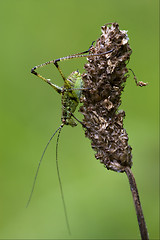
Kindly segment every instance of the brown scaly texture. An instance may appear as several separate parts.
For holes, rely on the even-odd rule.
[[[130,58],[132,52],[128,42],[128,37],[126,31],[119,30],[119,27],[117,23],[113,23],[108,25],[108,24],[101,27],[102,33],[101,37],[96,42],[95,46],[90,49],[90,53],[104,53],[110,50],[114,50],[108,54],[97,56],[88,57],[88,62],[85,66],[86,73],[83,74],[84,87],[90,90],[83,90],[83,96],[82,101],[83,105],[80,110],[84,116],[83,122],[86,127],[85,134],[91,141],[92,148],[96,151],[95,157],[109,169],[123,173],[125,166],[132,167],[132,157],[131,152],[132,148],[128,144],[128,136],[125,129],[123,127],[123,120],[125,115],[125,111],[117,111],[121,103],[121,94],[124,88],[124,83],[126,82],[128,69],[125,67]]]

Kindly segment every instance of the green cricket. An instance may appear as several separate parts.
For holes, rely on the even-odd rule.
[[[52,135],[44,149],[37,168],[32,188],[27,204],[27,208],[31,200],[35,186],[40,166],[44,155],[46,151],[49,144],[57,132],[58,132],[57,140],[56,145],[56,166],[57,170],[58,178],[61,194],[63,205],[65,216],[67,227],[69,234],[71,234],[68,218],[67,213],[64,197],[61,180],[60,175],[58,161],[58,144],[60,133],[62,129],[65,125],[69,125],[73,127],[77,126],[77,124],[75,120],[80,123],[85,128],[84,124],[73,115],[80,101],[81,93],[82,95],[82,90],[90,90],[83,87],[83,82],[81,74],[77,71],[72,72],[67,78],[64,76],[58,64],[58,62],[75,58],[80,58],[85,57],[85,58],[94,56],[98,56],[107,54],[113,51],[113,49],[103,53],[97,54],[90,53],[89,52],[94,42],[92,42],[92,44],[88,50],[83,52],[52,60],[36,66],[31,69],[31,73],[35,75],[40,78],[52,87],[57,93],[61,95],[62,111],[61,121],[62,123],[61,124]],[[52,83],[50,79],[47,79],[41,75],[37,72],[37,69],[53,63],[58,70],[64,82],[64,83],[63,87],[60,87]],[[89,54],[88,55],[85,53],[89,53]]]

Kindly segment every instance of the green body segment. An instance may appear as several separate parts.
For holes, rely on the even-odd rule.
[[[62,118],[61,116],[62,123],[64,123],[66,125],[70,125],[73,127],[77,125],[75,121],[73,120],[72,115],[75,111],[77,106],[78,106],[80,100],[81,94],[83,87],[83,83],[81,75],[78,71],[74,71],[76,72],[72,72],[66,80],[65,78],[64,85],[62,88],[61,94],[62,96]]]

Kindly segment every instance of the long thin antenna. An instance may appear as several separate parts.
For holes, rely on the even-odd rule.
[[[59,184],[60,188],[61,196],[63,204],[65,216],[67,227],[69,235],[71,235],[71,233],[69,223],[67,212],[67,210],[65,202],[63,190],[62,185],[60,174],[58,160],[58,147],[59,139],[62,128],[62,126],[59,130],[57,138],[56,147],[56,162],[57,172]]]
[[[32,184],[32,189],[30,194],[29,199],[27,203],[26,207],[28,207],[32,197],[36,182],[40,166],[45,153],[49,144],[54,136],[57,132],[59,130],[61,130],[64,125],[65,124],[61,124],[53,134],[49,140],[46,146],[45,147],[45,148],[40,159],[36,172],[34,179],[33,186]]]

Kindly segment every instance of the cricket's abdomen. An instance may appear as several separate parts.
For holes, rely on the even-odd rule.
[[[63,124],[70,125],[73,127],[77,125],[74,120],[73,121],[72,115],[75,111],[78,105],[82,90],[81,89],[83,84],[81,74],[78,71],[71,73],[67,80],[66,79],[62,93],[62,117],[61,119]]]

